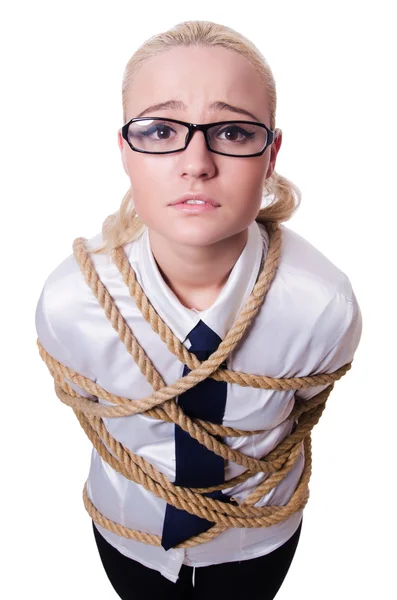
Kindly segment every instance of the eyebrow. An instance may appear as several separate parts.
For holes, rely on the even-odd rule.
[[[136,116],[138,118],[149,112],[154,112],[160,110],[167,110],[171,109],[178,110],[184,110],[188,107],[181,101],[175,100],[169,100],[167,101],[152,105],[147,108]],[[245,109],[240,107],[236,107],[222,101],[214,101],[209,107],[210,110],[225,110],[233,112],[238,114],[242,114],[249,117],[255,121],[260,122],[258,118],[250,112]]]

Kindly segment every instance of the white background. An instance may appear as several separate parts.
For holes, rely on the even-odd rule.
[[[94,1],[43,2],[11,2],[0,10],[1,90],[0,100],[1,204],[2,331],[1,524],[2,569],[0,596],[6,599],[117,598],[101,565],[80,493],[88,472],[91,446],[72,411],[57,400],[51,378],[37,351],[33,312],[47,275],[71,252],[74,238],[95,236],[107,215],[117,210],[128,185],[117,145],[117,130],[122,125],[121,84],[123,69],[132,54],[145,39],[186,19],[205,19],[231,26],[250,38],[267,58],[276,79],[278,96],[277,125],[284,133],[275,169],[296,183],[304,195],[299,212],[286,224],[312,243],[350,277],[363,314],[363,334],[351,371],[335,386],[322,419],[313,432],[313,470],[300,543],[277,599],[395,599],[396,529],[395,371],[396,359],[395,245],[396,165],[396,52],[393,2],[339,1],[328,2],[205,1],[197,3],[161,2]]]

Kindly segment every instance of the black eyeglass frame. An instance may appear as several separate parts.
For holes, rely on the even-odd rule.
[[[156,117],[136,117],[138,118],[133,118],[121,128],[122,136],[127,142],[132,150],[136,152],[154,154],[168,154],[182,151],[186,149],[192,139],[194,132],[198,130],[203,132],[207,149],[211,152],[222,155],[240,158],[256,157],[262,155],[266,150],[274,141],[274,131],[270,129],[264,124],[255,121],[237,120],[222,121],[205,124],[198,124],[188,123],[183,121],[170,118]],[[162,120],[177,123],[186,126],[189,130],[185,140],[185,146],[176,150],[161,152],[155,152],[147,151],[135,148],[130,142],[128,138],[128,129],[131,123],[145,120]],[[230,154],[217,151],[212,149],[209,144],[207,130],[213,126],[234,123],[239,123],[255,125],[266,129],[267,133],[267,141],[265,146],[262,151],[252,154],[242,155]]]

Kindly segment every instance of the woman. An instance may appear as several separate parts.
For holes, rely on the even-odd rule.
[[[362,322],[360,310],[348,277],[302,237],[280,224],[290,218],[301,201],[299,189],[274,170],[283,135],[275,126],[276,100],[275,82],[265,59],[251,42],[232,29],[209,22],[190,21],[147,40],[127,63],[123,83],[123,124],[118,133],[118,143],[130,187],[118,211],[105,221],[102,234],[90,240],[86,247],[99,278],[111,296],[114,313],[106,315],[89,290],[75,255],[69,256],[47,279],[37,308],[36,325],[40,343],[53,358],[117,396],[137,401],[153,392],[145,377],[142,356],[131,357],[117,321],[134,336],[166,386],[191,372],[150,323],[136,295],[132,296],[110,256],[114,249],[124,249],[130,281],[134,274],[156,317],[173,337],[202,362],[213,356],[250,298],[272,249],[271,224],[280,225],[281,253],[273,282],[246,335],[220,368],[276,378],[303,377],[316,373],[331,373],[351,362],[360,339]],[[171,489],[200,490],[206,502],[219,501],[228,515],[262,485],[270,473],[249,471],[241,457],[258,464],[298,426],[292,412],[297,399],[308,401],[328,385],[294,391],[249,387],[208,377],[178,396],[178,406],[189,419],[231,428],[231,434],[214,436],[217,453],[167,417],[142,412],[102,420],[117,444],[109,455],[101,446],[94,447],[86,491],[86,506],[92,516],[95,539],[106,572],[118,596],[126,600],[153,597],[206,599],[248,593],[251,599],[274,599],[292,562],[301,531],[303,507],[267,526],[214,526],[210,512],[190,512],[191,504],[175,505]],[[296,491],[305,468],[305,448],[300,444],[292,467],[276,486],[258,497],[254,507],[286,507]],[[147,476],[149,462],[169,496],[164,496],[157,486],[132,480],[121,467],[114,467],[112,453],[121,447],[139,459]],[[72,383],[73,390],[105,407],[113,403]],[[221,456],[224,445],[236,454],[236,461]]]

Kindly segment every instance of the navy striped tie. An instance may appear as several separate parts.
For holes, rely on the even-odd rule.
[[[210,487],[224,482],[224,459],[210,451],[175,424],[176,474],[174,485],[193,488],[198,487]],[[193,418],[198,418],[218,424],[222,424],[226,404],[227,390],[227,382],[217,381],[211,378],[207,378],[192,388],[179,395],[178,402],[184,413]],[[214,523],[168,504],[167,503],[162,535],[162,546],[167,550],[187,539],[211,528]],[[218,347],[222,339],[201,320],[190,333],[188,337],[192,345],[189,350],[201,361],[207,360]],[[224,495],[220,489],[203,495],[225,502],[230,502],[229,497]],[[185,365],[182,375],[187,375],[191,370]],[[221,436],[215,436],[218,440],[222,441]]]

